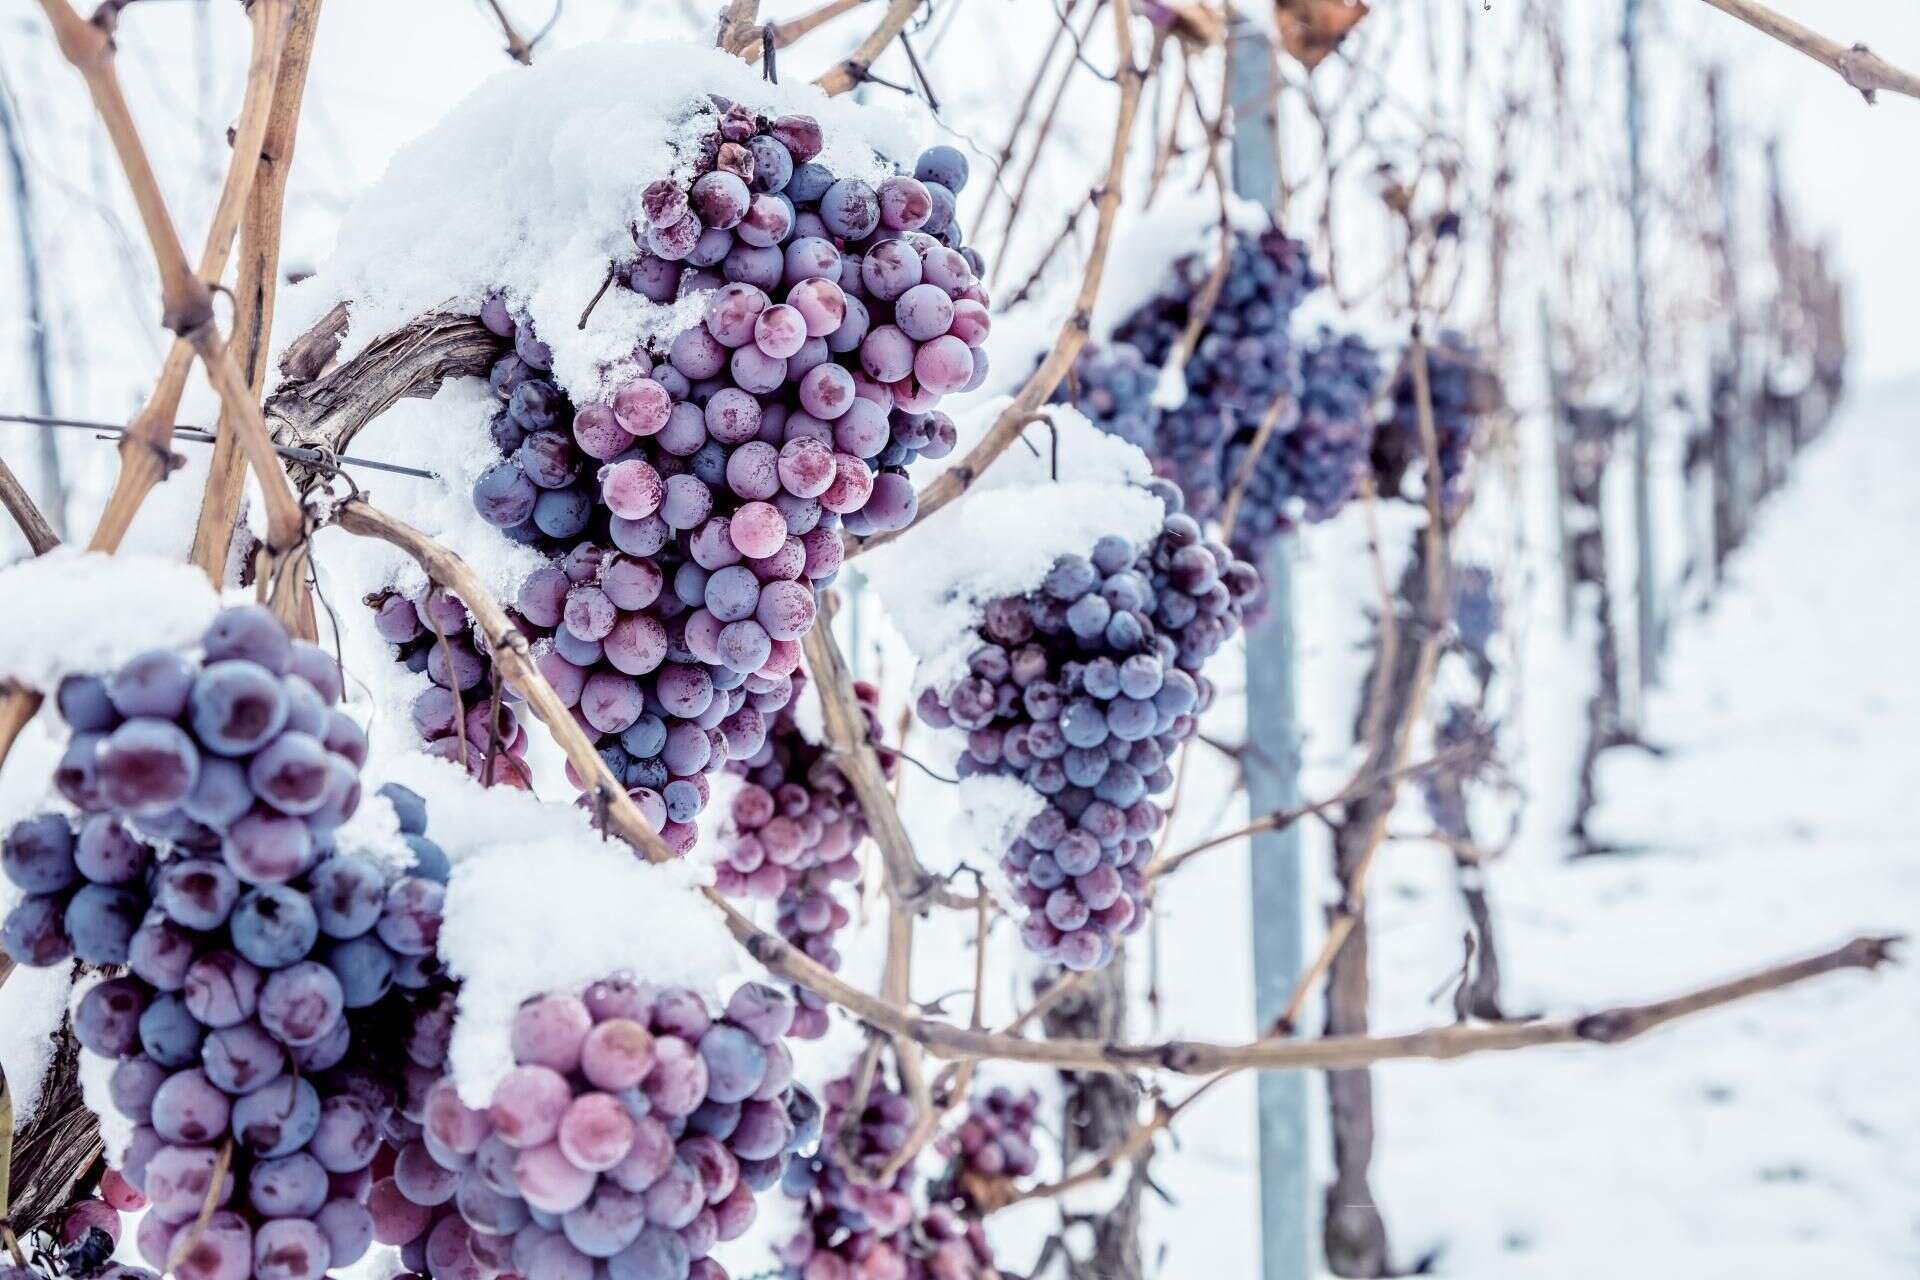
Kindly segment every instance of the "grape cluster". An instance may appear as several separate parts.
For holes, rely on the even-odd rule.
[[[915,1112],[911,1100],[876,1075],[870,1082],[862,1110],[850,1116],[858,1090],[852,1075],[836,1079],[823,1089],[826,1111],[823,1132],[829,1136],[815,1155],[790,1162],[781,1188],[801,1205],[803,1227],[776,1249],[788,1280],[852,1280],[869,1277],[902,1280],[984,1280],[994,1274],[984,1232],[977,1221],[965,1221],[950,1205],[937,1203],[920,1212],[914,1201],[911,1161],[903,1162],[888,1180],[878,1180],[909,1143]]]
[[[364,736],[332,703],[341,693],[336,666],[290,640],[268,612],[249,607],[222,612],[202,639],[203,661],[166,651],[138,656],[109,678],[69,677],[57,700],[77,739],[98,738],[80,764],[62,763],[61,790],[89,812],[76,829],[64,816],[44,813],[14,826],[0,847],[0,867],[28,895],[9,915],[0,936],[17,962],[126,967],[88,990],[73,1010],[72,1031],[84,1050],[112,1059],[110,1102],[135,1128],[121,1167],[125,1183],[150,1203],[135,1238],[146,1261],[184,1280],[312,1280],[360,1258],[372,1240],[364,1176],[379,1147],[378,1108],[361,1081],[357,1060],[373,1057],[366,1029],[390,994],[431,987],[448,859],[424,834],[424,803],[402,787],[385,788],[416,858],[411,872],[393,878],[377,861],[332,849],[333,828],[357,805]]]
[[[1292,423],[1271,435],[1252,465],[1228,541],[1240,555],[1255,555],[1275,534],[1291,528],[1298,519],[1316,522],[1331,518],[1356,494],[1360,477],[1367,468],[1375,432],[1373,405],[1384,377],[1378,355],[1368,343],[1354,335],[1338,335],[1323,326],[1315,340],[1300,351],[1300,388]],[[1230,485],[1241,474],[1252,439],[1232,443],[1225,452],[1225,474]]]
[[[860,870],[853,854],[867,834],[866,819],[857,797],[827,749],[803,735],[789,708],[776,713],[759,751],[728,766],[746,779],[732,801],[729,818],[720,835],[721,862],[716,870],[716,889],[731,895],[774,899],[777,904],[777,928],[781,936],[828,969],[837,970],[842,960],[832,940],[850,921],[848,909],[835,898],[834,887],[857,879]],[[798,986],[793,993],[799,1005],[790,1035],[798,1040],[824,1036],[828,1023],[826,1001]],[[875,687],[856,681],[853,688],[865,719],[867,740],[877,745],[881,739]],[[876,754],[884,773],[891,777],[898,758],[882,748]]]
[[[1248,442],[1278,398],[1296,398],[1300,388],[1299,356],[1290,333],[1291,316],[1301,298],[1320,283],[1309,265],[1305,246],[1274,228],[1256,235],[1235,233],[1230,264],[1211,312],[1183,371],[1188,394],[1181,407],[1164,412],[1153,456],[1157,471],[1180,484],[1192,512],[1200,519],[1218,516],[1232,475],[1227,461],[1230,448]],[[1174,267],[1174,282],[1118,326],[1113,339],[1134,346],[1147,362],[1159,368],[1170,360],[1193,316],[1193,308],[1217,265],[1211,254],[1195,253],[1180,260]]]
[[[369,600],[378,634],[397,649],[407,669],[426,674],[431,684],[413,700],[410,714],[430,756],[463,762],[470,774],[488,784],[528,788],[532,779],[525,762],[528,735],[515,710],[518,699],[495,670],[464,603],[443,588],[429,585],[409,594],[391,591],[378,593]]]
[[[1449,511],[1456,510],[1465,499],[1468,464],[1480,420],[1497,407],[1500,395],[1493,372],[1475,348],[1463,336],[1447,332],[1425,349],[1432,416],[1442,481],[1442,500]],[[1428,470],[1420,423],[1420,404],[1410,359],[1402,363],[1389,390],[1391,407],[1375,438],[1371,457],[1383,495],[1400,496],[1409,473],[1423,484]]]
[[[1434,753],[1458,757],[1423,774],[1420,781],[1421,795],[1438,832],[1455,840],[1470,841],[1472,837],[1469,822],[1466,782],[1482,776],[1493,761],[1494,730],[1477,708],[1462,702],[1450,702],[1433,728]]]
[[[552,377],[552,351],[503,297],[487,299],[480,320],[513,346],[489,374],[501,404],[490,430],[501,457],[475,481],[471,498],[483,518],[550,557],[519,589],[516,621],[535,637],[537,663],[668,845],[689,849],[714,768],[759,753],[767,716],[785,705],[821,587],[838,573],[843,537],[903,528],[917,511],[907,464],[954,448],[954,423],[935,408],[944,395],[978,386],[986,375],[987,301],[980,256],[965,245],[954,207],[969,170],[959,151],[939,145],[876,186],[818,164],[823,138],[816,120],[796,115],[768,119],[716,98],[686,181],[661,179],[642,192],[633,232],[639,254],[615,273],[623,286],[656,303],[703,298],[703,321],[607,370],[607,398],[575,405]],[[391,639],[436,682],[416,714],[442,754],[458,753],[462,680],[480,691],[486,678],[465,644],[450,661],[401,603],[391,602]],[[478,739],[516,741],[518,729],[481,712]]]
[[[85,814],[119,814],[139,832],[193,852],[223,859],[231,873],[252,884],[282,884],[309,868],[360,801],[358,771],[366,756],[366,734],[336,706],[343,686],[337,661],[316,645],[290,639],[281,624],[261,605],[226,608],[206,630],[201,658],[166,649],[148,651],[129,660],[110,676],[76,675],[62,680],[55,694],[60,715],[74,732],[54,776],[59,792]]]
[[[971,1180],[1016,1179],[1033,1175],[1039,1161],[1032,1137],[1040,1099],[1034,1091],[1017,1094],[1002,1085],[970,1097],[968,1115],[958,1126],[939,1140],[938,1150],[954,1162],[947,1180],[965,1203],[976,1198],[967,1188]]]
[[[1456,564],[1453,569],[1453,620],[1456,636],[1471,659],[1482,668],[1490,661],[1489,649],[1502,624],[1503,610],[1496,588],[1494,573],[1489,566],[1474,564]]]
[[[1157,479],[1150,486],[1168,512],[1160,533],[1144,550],[1114,534],[1101,538],[1088,557],[1072,553],[1057,560],[1037,593],[989,600],[966,676],[944,694],[930,688],[919,698],[918,713],[929,725],[966,731],[967,747],[956,766],[962,777],[984,773],[1019,778],[1047,800],[1001,860],[1018,900],[1029,909],[1021,935],[1031,950],[1079,971],[1102,967],[1112,958],[1116,938],[1142,924],[1146,868],[1163,814],[1152,798],[1172,786],[1171,755],[1196,729],[1196,717],[1210,705],[1215,691],[1200,668],[1240,626],[1243,606],[1259,592],[1258,571],[1204,536],[1171,484]]]
[[[1257,561],[1273,536],[1298,522],[1329,519],[1353,496],[1375,441],[1374,403],[1384,377],[1378,356],[1363,339],[1322,329],[1304,345],[1290,331],[1294,313],[1303,297],[1320,286],[1303,245],[1272,228],[1258,235],[1235,233],[1229,265],[1217,299],[1182,370],[1187,394],[1180,406],[1163,410],[1151,403],[1161,371],[1174,357],[1217,260],[1197,252],[1176,262],[1171,285],[1121,323],[1110,346],[1086,349],[1059,398],[1070,398],[1097,426],[1143,448],[1158,473],[1179,485],[1195,518],[1220,518],[1243,468],[1248,472],[1228,541],[1238,554]],[[1246,457],[1270,416],[1274,423],[1251,465]]]
[[[1053,401],[1070,402],[1101,430],[1125,440],[1151,455],[1155,452],[1163,412],[1152,402],[1160,371],[1131,343],[1115,342],[1107,345],[1087,344],[1076,359],[1069,378],[1054,392]]]
[[[510,1028],[515,1067],[498,1083],[485,1110],[467,1108],[449,1077],[412,1072],[390,1131],[400,1142],[369,1195],[375,1238],[400,1247],[404,1266],[438,1280],[486,1280],[506,1274],[552,1280],[724,1280],[726,1272],[708,1256],[715,1244],[744,1234],[756,1214],[755,1194],[779,1182],[789,1156],[819,1137],[821,1109],[808,1092],[792,1083],[793,1063],[782,1039],[794,1015],[792,1002],[770,987],[751,983],[737,990],[718,1019],[697,993],[615,977],[591,985],[582,995],[550,994],[523,1004]],[[422,1036],[434,1051],[413,1053],[416,1066],[443,1054],[448,1018],[435,1009]]]

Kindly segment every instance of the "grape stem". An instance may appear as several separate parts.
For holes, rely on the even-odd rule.
[[[823,600],[818,617],[803,641],[803,650],[820,695],[825,725],[835,762],[857,795],[870,830],[881,853],[890,908],[912,914],[925,912],[941,883],[921,867],[881,767],[865,731],[865,719],[854,692],[851,674],[831,631],[833,612],[830,597]]]
[[[901,32],[920,5],[921,0],[890,0],[887,9],[875,28],[848,57],[814,82],[830,96],[849,91],[868,78],[870,67]]]
[[[4,460],[0,458],[0,500],[21,530],[35,556],[43,555],[61,542],[59,538],[24,486]]]
[[[243,363],[254,400],[264,393],[268,331],[278,292],[282,223],[301,106],[317,28],[321,0],[294,4],[274,77],[262,140],[254,159],[254,177],[244,206],[234,307],[233,344]],[[244,493],[246,461],[231,425],[218,433],[193,537],[191,559],[218,585],[222,585]]]
[[[229,1137],[222,1144],[216,1156],[205,1198],[194,1222],[171,1251],[165,1270],[167,1274],[175,1273],[183,1261],[192,1255],[203,1237],[213,1215],[223,1198],[224,1186],[233,1156],[233,1140]]]
[[[1920,76],[1887,63],[1861,42],[1848,46],[1819,34],[1753,0],[1705,0],[1709,5],[1741,21],[1836,72],[1872,105],[1878,91],[1883,89],[1912,98],[1920,98]]]

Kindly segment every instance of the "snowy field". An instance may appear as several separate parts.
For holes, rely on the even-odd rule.
[[[1625,750],[1605,759],[1598,833],[1643,852],[1570,863],[1549,840],[1524,842],[1491,872],[1510,1010],[1553,1010],[1648,998],[1874,932],[1913,932],[1920,923],[1920,760],[1911,732],[1920,715],[1920,675],[1912,656],[1920,609],[1910,589],[1920,516],[1906,480],[1920,469],[1913,383],[1862,391],[1766,511],[1711,614],[1680,623],[1663,685],[1650,706],[1649,735],[1672,753],[1663,761]],[[1920,1269],[1920,1093],[1912,1085],[1920,1044],[1920,973],[1908,962],[1871,977],[1848,973],[1717,1012],[1620,1048],[1555,1050],[1442,1065],[1394,1065],[1376,1072],[1382,1159],[1375,1188],[1403,1263],[1434,1250],[1444,1274],[1477,1277],[1900,1277]],[[1404,845],[1386,865],[1373,900],[1377,1008],[1387,1029],[1433,1020],[1434,962],[1462,930],[1449,857]]]

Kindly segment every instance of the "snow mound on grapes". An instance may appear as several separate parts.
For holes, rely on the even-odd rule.
[[[0,988],[0,1069],[11,1095],[16,1123],[24,1125],[34,1114],[40,1102],[44,1080],[56,1046],[55,1036],[65,1013],[73,984],[70,966],[62,965],[49,968],[17,967]],[[17,895],[9,892],[0,912],[10,908]]]
[[[1026,430],[1032,450],[1017,443],[1004,452],[965,496],[918,523],[911,535],[865,552],[858,563],[920,664],[917,685],[945,692],[964,676],[984,604],[993,598],[1035,591],[1060,555],[1088,552],[1101,535],[1116,534],[1143,546],[1157,534],[1166,516],[1161,500],[1141,487],[1152,475],[1150,462],[1137,447],[1098,430],[1077,410],[1056,404],[1047,408],[1059,440],[1041,423]],[[982,405],[957,424],[961,441],[953,456],[960,457],[993,424],[1005,401]]]
[[[77,1056],[76,1073],[84,1105],[96,1118],[104,1156],[110,1165],[119,1168],[136,1129],[134,1121],[122,1113],[113,1101],[110,1082],[118,1064],[117,1060],[82,1049]],[[104,978],[104,974],[84,975],[71,994],[70,1004],[77,1007],[80,997]],[[57,970],[32,970],[36,974],[53,973]],[[50,1032],[47,1042],[50,1052],[52,1043]],[[9,1062],[7,1068],[10,1074],[13,1065]]]
[[[1110,340],[1113,330],[1165,290],[1175,279],[1175,263],[1192,254],[1201,253],[1212,263],[1220,253],[1219,225],[1222,205],[1210,187],[1197,191],[1167,192],[1142,212],[1122,206],[1091,321],[1090,340],[1099,344]],[[1271,226],[1270,217],[1260,205],[1231,195],[1225,208],[1230,227],[1244,234],[1257,234]]]
[[[434,817],[433,835],[453,861],[438,950],[451,975],[462,982],[450,1056],[455,1083],[470,1106],[483,1107],[514,1061],[509,1038],[513,1014],[527,998],[554,991],[576,991],[612,973],[633,972],[655,983],[711,991],[738,965],[738,955],[720,912],[697,892],[704,871],[684,861],[658,865],[643,862],[624,844],[596,832],[589,813],[579,806],[544,803],[510,788],[482,789],[448,762],[418,758],[394,769],[395,779],[423,794]]]
[[[984,772],[960,779],[956,794],[980,849],[999,850],[1009,848],[1030,821],[1047,807],[1047,798],[1020,779]],[[1026,909],[1015,896],[1013,885],[997,857],[981,859],[984,883],[995,900],[1017,919]]]
[[[637,340],[670,336],[698,320],[704,304],[657,305],[628,290],[608,290],[582,329],[579,320],[613,263],[637,255],[628,227],[640,218],[640,193],[654,179],[691,177],[694,139],[713,121],[707,94],[724,95],[761,115],[808,114],[821,123],[826,146],[816,160],[837,175],[876,183],[894,171],[886,159],[917,155],[918,122],[907,113],[870,111],[801,82],[767,84],[758,69],[708,46],[655,42],[600,44],[543,56],[532,67],[504,70],[484,83],[432,130],[400,151],[384,175],[344,219],[333,256],[315,279],[290,292],[291,315],[282,332],[297,334],[338,301],[352,302],[351,327],[342,355],[436,307],[475,314],[486,293],[501,291],[553,347],[555,376],[577,401],[593,399],[603,367],[630,355]]]
[[[156,648],[195,646],[221,604],[206,575],[185,561],[152,555],[109,555],[63,547],[0,569],[0,599],[12,606],[0,610],[0,678],[48,694],[66,674],[111,671],[138,654]]]

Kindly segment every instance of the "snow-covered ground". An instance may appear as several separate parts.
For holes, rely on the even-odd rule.
[[[1858,932],[1913,932],[1920,923],[1920,804],[1920,670],[1913,658],[1920,608],[1912,591],[1920,515],[1908,479],[1920,469],[1913,383],[1864,392],[1801,460],[1789,487],[1774,499],[1711,612],[1680,625],[1663,684],[1650,704],[1648,732],[1670,755],[1617,752],[1604,760],[1599,833],[1644,852],[1572,863],[1547,839],[1523,843],[1492,871],[1509,1010],[1558,1010],[1653,996],[1835,944]],[[1438,1250],[1441,1273],[1477,1277],[1895,1277],[1920,1269],[1920,971],[1909,962],[1872,977],[1846,973],[1716,1012],[1619,1048],[1538,1051],[1444,1065],[1398,1064],[1377,1072],[1381,1156],[1376,1187],[1401,1262]],[[1427,999],[1447,975],[1434,969],[1463,928],[1449,857],[1410,845],[1394,849],[1374,893],[1376,994],[1380,1025],[1391,1029],[1444,1017]]]

